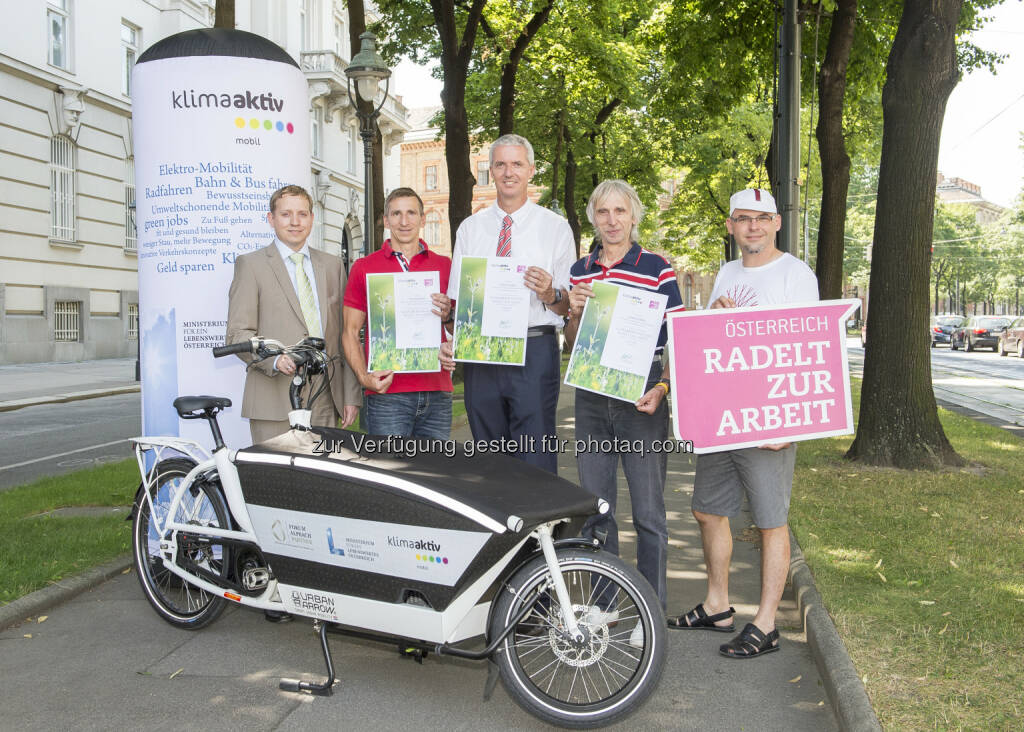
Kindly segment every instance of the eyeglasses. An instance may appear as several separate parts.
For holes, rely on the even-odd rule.
[[[775,215],[763,214],[756,217],[752,217],[744,215],[736,217],[731,217],[731,220],[735,223],[741,225],[748,225],[754,222],[762,225],[766,225],[772,222]]]

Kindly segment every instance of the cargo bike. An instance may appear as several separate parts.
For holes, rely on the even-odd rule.
[[[587,516],[608,511],[608,504],[572,483],[502,454],[468,456],[429,449],[430,445],[370,439],[346,430],[312,427],[302,390],[324,393],[331,368],[319,339],[307,339],[292,347],[256,336],[250,341],[214,349],[215,356],[246,352],[256,361],[288,353],[298,366],[290,388],[292,430],[263,443],[235,451],[224,444],[216,416],[231,400],[207,396],[180,396],[173,404],[181,418],[207,420],[213,436],[212,454],[195,441],[174,437],[141,437],[133,440],[142,478],[133,510],[133,558],[144,594],[159,616],[176,627],[195,630],[214,622],[228,603],[311,618],[318,633],[328,677],[322,682],[282,679],[281,689],[330,696],[335,678],[327,631],[390,642],[420,660],[428,652],[490,662],[484,697],[489,697],[498,677],[514,701],[543,721],[566,727],[596,727],[620,720],[640,706],[658,685],[666,657],[665,621],[656,595],[638,571],[577,534]]]

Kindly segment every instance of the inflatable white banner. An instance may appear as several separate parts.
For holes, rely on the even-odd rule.
[[[308,95],[305,78],[295,65],[276,60],[225,55],[172,55],[178,34],[160,42],[153,61],[145,53],[133,70],[133,126],[135,155],[143,417],[145,435],[181,435],[212,447],[212,439],[205,420],[180,421],[171,403],[179,395],[229,396],[234,404],[218,419],[227,445],[250,445],[248,422],[240,416],[245,364],[235,357],[214,360],[210,348],[224,343],[229,289],[235,256],[269,245],[274,235],[266,219],[270,194],[282,185],[295,184],[308,188],[310,176]]]

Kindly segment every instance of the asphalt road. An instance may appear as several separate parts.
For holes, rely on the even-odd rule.
[[[937,399],[971,409],[1007,423],[1024,426],[1024,360],[1013,356],[1000,357],[996,352],[978,350],[968,353],[961,350],[952,351],[946,346],[931,348],[932,376],[933,388]],[[849,339],[848,344],[851,373],[858,376],[862,373],[864,352],[857,340]]]
[[[141,402],[139,394],[133,393],[71,402],[36,406],[0,413],[0,491],[32,481],[44,476],[57,475],[104,463],[122,460],[133,455],[127,439],[139,435],[141,430]]]

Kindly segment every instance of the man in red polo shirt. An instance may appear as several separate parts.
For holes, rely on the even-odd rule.
[[[445,359],[447,368],[431,373],[396,373],[390,370],[367,372],[368,344],[360,344],[359,332],[367,320],[367,274],[418,271],[431,271],[440,273],[438,292],[432,295],[435,314],[445,321],[450,317],[451,303],[446,294],[451,266],[450,258],[432,252],[419,236],[424,219],[423,202],[412,188],[398,188],[391,192],[385,202],[384,222],[392,237],[385,241],[381,249],[356,261],[351,268],[343,302],[344,328],[342,338],[344,355],[365,390],[365,426],[368,434],[448,439],[450,435],[452,399],[451,360]]]

